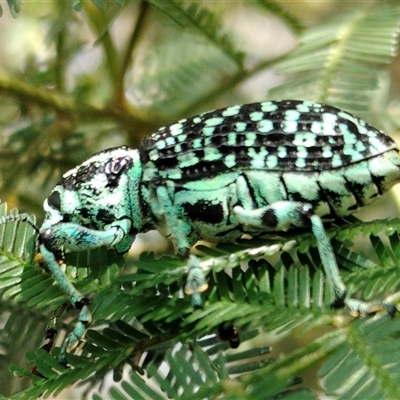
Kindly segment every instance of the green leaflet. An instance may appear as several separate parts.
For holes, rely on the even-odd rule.
[[[371,93],[376,92],[378,88],[378,80],[382,75],[384,66],[388,64],[396,52],[399,32],[400,8],[394,7],[379,6],[381,7],[367,7],[354,10],[330,19],[325,23],[305,31],[301,36],[299,45],[284,58],[278,65],[278,71],[288,76],[289,81],[272,89],[268,94],[273,98],[302,98],[302,93],[307,93],[307,99],[335,104],[344,109],[355,112],[360,115],[367,110],[371,97]]]

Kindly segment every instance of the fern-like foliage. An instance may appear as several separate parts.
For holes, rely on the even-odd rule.
[[[210,255],[204,257],[203,266],[208,271],[209,289],[204,295],[205,309],[193,311],[189,299],[181,295],[186,268],[174,258],[155,259],[149,255],[128,263],[123,274],[120,261],[111,265],[116,260],[112,255],[69,257],[75,265],[87,265],[79,273],[75,267],[68,267],[70,279],[82,290],[93,295],[94,322],[78,355],[68,354],[70,369],[60,365],[54,355],[41,350],[27,353],[27,360],[36,366],[39,376],[15,364],[11,368],[12,374],[32,380],[32,387],[16,394],[11,398],[35,398],[40,395],[57,394],[76,381],[87,384],[86,391],[94,399],[102,398],[93,392],[111,371],[119,383],[101,391],[108,398],[196,398],[200,399],[221,396],[242,399],[257,399],[298,396],[307,399],[315,398],[313,391],[297,388],[299,375],[326,359],[319,372],[327,394],[339,394],[344,398],[374,391],[370,398],[396,398],[399,392],[397,355],[398,321],[383,313],[374,319],[353,320],[346,312],[332,312],[329,307],[333,297],[323,274],[313,237],[309,233],[281,240],[244,241],[236,246],[222,246],[215,249],[199,248]],[[395,253],[399,252],[400,219],[365,223],[353,221],[331,228],[330,234],[338,240],[333,242],[338,261],[350,272],[344,273],[352,294],[368,300],[376,300],[400,290]],[[0,274],[0,287],[4,290],[3,302],[18,305],[28,303],[32,313],[42,317],[41,308],[60,305],[66,300],[49,275],[38,267],[14,256],[13,263],[4,268],[8,273]],[[306,340],[300,347],[277,358],[270,354],[267,332],[295,333],[294,338],[315,330],[322,332],[315,338]],[[12,241],[20,243],[14,248],[5,246],[4,254],[25,254],[23,250],[35,235],[26,238],[27,227],[22,222],[9,222],[6,227],[14,232]],[[238,350],[229,350],[228,345],[209,335],[233,325],[240,331],[242,343]],[[364,249],[375,250],[373,258],[353,251],[350,238],[366,235]],[[246,344],[249,339],[262,341],[246,350]],[[353,370],[364,379],[354,379]],[[71,324],[61,326],[71,329]]]
[[[378,89],[378,81],[381,77],[385,67],[390,61],[397,51],[398,36],[400,32],[400,8],[383,6],[378,8],[374,7],[360,8],[328,20],[327,22],[304,32],[300,38],[300,45],[286,57],[278,66],[278,71],[284,74],[292,75],[290,81],[272,89],[269,94],[274,98],[304,98],[304,93],[308,94],[307,99],[329,104],[335,104],[340,108],[361,114],[367,110],[371,99],[371,94]]]
[[[77,311],[69,306],[57,322],[59,336],[51,353],[42,336],[53,312],[69,302],[48,272],[35,261],[36,233],[30,224],[16,219],[0,226],[0,398],[30,399],[57,394],[63,397],[70,386],[79,387],[86,399],[277,399],[316,399],[321,394],[343,399],[399,399],[399,318],[380,313],[370,318],[356,319],[343,310],[330,310],[333,294],[324,274],[312,234],[303,232],[212,247],[197,245],[210,288],[203,295],[204,309],[194,311],[183,289],[187,272],[185,264],[172,256],[157,258],[152,254],[143,254],[137,259],[121,257],[106,249],[67,255],[66,274],[82,293],[91,298],[94,321],[80,347],[68,355],[69,369],[57,362],[59,345],[76,321]],[[136,1],[109,0],[46,2],[46,13],[37,19],[27,1],[8,0],[9,10],[23,24],[25,12],[30,24],[39,20],[30,33],[48,32],[44,38],[35,40],[46,50],[43,54],[33,44],[20,47],[26,56],[14,65],[15,53],[3,54],[9,43],[0,25],[0,107],[0,195],[13,205],[43,218],[41,203],[64,172],[102,148],[127,144],[138,147],[142,137],[164,124],[209,109],[250,101],[283,98],[295,98],[327,102],[374,120],[378,127],[399,128],[395,117],[400,109],[396,79],[400,13],[397,3],[376,1],[344,3],[329,10],[329,18],[311,20],[291,2],[258,0],[254,2]],[[376,302],[388,296],[399,304],[400,219],[394,218],[365,223],[352,217],[330,226],[328,231],[350,296]],[[281,31],[268,32],[271,13],[293,37],[292,48],[287,54],[255,51],[252,44],[265,34],[281,40]],[[256,92],[245,90],[247,81],[266,71],[266,80]],[[240,23],[249,26],[245,34],[228,20],[244,13]],[[278,71],[285,80],[278,87],[270,72]],[[238,349],[231,349],[228,342],[235,343],[237,330],[242,341]],[[12,37],[25,37],[25,29],[17,28]],[[263,23],[258,25],[252,17],[256,11]],[[0,206],[0,216],[6,214],[5,204]],[[9,22],[7,33],[15,27]],[[9,40],[11,48],[19,43]]]

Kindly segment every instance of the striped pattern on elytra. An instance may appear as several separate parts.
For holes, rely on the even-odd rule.
[[[208,112],[192,118],[186,119],[162,128],[144,140],[141,147],[141,155],[143,160],[153,164],[160,172],[162,177],[177,180],[185,180],[206,176],[211,172],[246,166],[252,169],[314,171],[325,170],[343,167],[386,151],[395,144],[388,136],[348,113],[334,107],[310,102],[290,101],[265,102],[229,107],[225,109]]]
[[[200,239],[216,242],[234,241],[245,234],[255,235],[298,228],[310,229],[316,240],[322,264],[335,294],[335,306],[347,306],[350,310],[364,314],[371,312],[375,305],[347,297],[346,287],[341,279],[334,253],[321,218],[329,219],[347,215],[373,200],[400,180],[400,158],[397,145],[390,137],[348,113],[330,106],[300,101],[277,101],[235,106],[202,114],[164,127],[145,139],[138,151],[124,146],[99,152],[64,175],[44,204],[46,216],[39,234],[40,251],[47,267],[70,300],[80,312],[78,322],[60,349],[60,362],[66,362],[66,352],[77,345],[91,319],[88,299],[79,292],[59,267],[63,260],[62,249],[77,251],[106,246],[122,253],[128,251],[137,234],[154,228],[172,240],[177,255],[186,260],[188,275],[185,292],[191,294],[194,307],[202,305],[200,293],[208,287],[199,259],[190,253],[191,246]],[[396,308],[389,302],[379,302],[392,315]]]

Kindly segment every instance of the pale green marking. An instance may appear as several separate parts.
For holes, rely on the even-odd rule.
[[[265,158],[269,153],[269,151],[265,148],[267,147],[263,146],[259,148],[259,154],[263,157]]]
[[[348,133],[344,134],[344,140],[346,144],[352,144],[352,145],[358,142],[357,136],[355,134],[351,133]]]
[[[306,167],[306,162],[305,158],[297,158],[295,164],[297,168],[302,168]]]
[[[257,123],[257,130],[260,132],[264,133],[269,132],[273,130],[273,123],[271,120],[267,119],[263,119]]]
[[[377,133],[374,131],[369,130],[368,132],[367,130],[367,136],[370,137],[377,137]]]
[[[300,145],[301,146],[297,146],[297,152],[296,154],[298,158],[307,158],[308,154],[308,152],[306,146]]]
[[[266,164],[268,168],[272,169],[277,167],[278,165],[278,159],[276,155],[269,155],[266,160]]]
[[[254,170],[250,170],[245,172],[257,202],[267,204],[272,204],[278,201],[284,200],[288,199],[287,198],[286,192],[283,184],[281,180],[281,173],[269,171],[268,174],[268,184],[266,184],[265,177],[265,171]]]
[[[322,171],[319,176],[319,182],[322,188],[338,194],[342,196],[347,194],[348,190],[346,185],[346,181],[342,175],[342,173],[335,172],[329,171]]]
[[[234,154],[230,154],[226,156],[224,160],[224,164],[229,168],[233,168],[236,164],[236,156]]]
[[[324,146],[322,149],[322,157],[327,158],[331,158],[333,156],[332,149],[330,146]]]
[[[167,145],[172,145],[176,143],[175,138],[171,136],[170,136],[166,138],[165,141]]]
[[[203,134],[207,136],[209,136],[213,135],[213,134],[215,130],[215,128],[213,127],[204,127],[202,130]]]
[[[160,171],[160,176],[166,179],[168,179],[177,180],[182,179],[182,170],[179,168],[175,168],[173,169],[169,169],[165,171]]]
[[[202,118],[198,116],[196,117],[195,117],[192,119],[193,123],[197,124],[202,122]]]
[[[284,146],[279,146],[277,149],[278,154],[277,154],[279,158],[283,158],[287,157],[287,148]]]
[[[343,111],[342,111],[338,113],[338,116],[340,116],[347,120],[352,122],[358,127],[360,123],[360,120],[347,113]]]
[[[288,110],[284,112],[284,117],[286,121],[296,121],[296,122],[300,119],[301,115],[301,113],[297,110]]]
[[[177,144],[174,148],[174,152],[177,153],[178,153],[182,152],[182,148],[180,144]]]
[[[365,151],[366,149],[366,147],[363,142],[359,141],[357,141],[356,146],[356,150],[360,152]]]
[[[346,143],[343,147],[343,154],[346,155],[353,156],[355,152],[354,150],[354,146],[352,144],[348,144]]]
[[[251,133],[251,132],[246,135],[246,139],[244,143],[245,145],[245,146],[249,147],[253,146],[257,138],[257,135],[255,133]]]
[[[247,148],[247,153],[250,158],[252,158],[256,157],[257,154],[254,148],[252,147],[248,149]]]
[[[204,142],[204,146],[206,147],[212,145],[212,142],[211,137],[205,137]]]
[[[241,106],[240,105],[237,105],[229,107],[224,110],[223,109],[222,115],[225,117],[233,116],[238,114],[241,108]]]
[[[320,185],[323,189],[327,189],[328,193],[331,192],[338,194],[333,199],[329,199],[329,204],[334,208],[335,212],[339,215],[347,215],[355,211],[354,210],[350,212],[348,210],[353,208],[357,203],[357,201],[353,193],[349,192],[345,179],[342,174],[343,170],[339,169],[341,170],[335,171],[324,171],[319,175],[319,179]]]
[[[335,137],[331,136],[328,137],[328,142],[331,144],[335,144],[336,142]]]
[[[155,143],[155,144],[157,148],[161,150],[162,148],[163,150],[166,146],[166,144],[165,140],[160,140]]]
[[[265,168],[265,159],[255,158],[251,160],[251,167],[255,169],[261,169]]]
[[[331,123],[332,122],[326,123],[328,122],[323,122],[321,126],[322,126],[322,132],[320,132],[324,135],[336,135],[335,128],[334,130],[335,124]]]
[[[242,132],[246,130],[247,126],[248,125],[244,122],[236,122],[235,127],[236,132]]]
[[[354,121],[354,117],[353,119],[352,116],[348,113],[344,111],[339,111],[337,115],[341,117],[346,120],[349,120],[356,123],[357,125],[358,123],[358,121]]]
[[[365,185],[371,183],[371,175],[368,169],[367,164],[366,162],[361,162],[347,167],[344,171],[344,175],[348,181],[359,184]]]
[[[298,123],[295,121],[285,121],[281,123],[281,126],[284,132],[291,133],[298,131]]]
[[[260,121],[264,119],[264,113],[259,111],[251,112],[249,116],[251,120],[255,122]]]
[[[204,150],[204,160],[207,161],[215,161],[221,159],[221,155],[219,151],[214,147],[205,147]]]
[[[315,134],[321,134],[323,130],[323,127],[322,123],[318,121],[314,121],[311,126],[311,131]]]
[[[143,169],[143,173],[142,178],[143,181],[148,181],[152,180],[155,175],[157,175],[158,169],[156,168],[154,163],[150,161],[146,164],[146,168]]]
[[[378,153],[380,152],[384,152],[388,150],[387,146],[383,143],[376,137],[371,137],[369,142],[370,142],[371,147],[373,147]]]
[[[348,127],[349,126],[343,123],[340,123],[339,125],[340,133],[341,131],[342,135],[346,135],[346,134],[350,133]]]
[[[335,168],[341,167],[343,164],[342,158],[341,158],[340,154],[338,154],[334,153],[331,161],[332,167]]]
[[[224,118],[220,117],[216,117],[205,120],[205,124],[207,126],[216,126],[222,124],[224,122]]]
[[[228,137],[227,144],[231,146],[235,146],[237,142],[237,134],[235,132],[231,132],[226,136]]]
[[[182,134],[177,137],[178,141],[183,142],[187,139],[187,135],[186,134]]]
[[[196,164],[200,161],[198,157],[192,152],[188,152],[190,153],[184,153],[177,156],[177,158],[179,162],[179,167],[183,168],[192,166]]]
[[[159,158],[159,154],[158,150],[154,149],[153,149],[149,151],[149,156],[150,160],[155,161],[157,161]]]
[[[310,174],[300,174],[293,172],[285,172],[282,176],[286,185],[287,189],[289,193],[300,193],[302,198],[310,201],[318,199],[319,193],[318,181],[315,178],[315,176],[310,176]]]
[[[299,146],[311,147],[316,145],[316,138],[315,134],[309,132],[305,132],[303,133],[298,133],[294,136],[293,143],[294,145]]]
[[[398,178],[399,173],[398,171],[398,167],[391,162],[387,157],[383,156],[377,156],[379,157],[374,157],[368,160],[368,168],[372,175],[389,178],[389,179],[394,178]],[[392,183],[395,180],[393,179]]]
[[[310,111],[310,105],[311,107],[314,105],[308,102],[304,102],[297,105],[296,104],[296,109],[301,113],[309,113]]]
[[[335,131],[335,124],[328,122],[330,123],[323,123],[322,128],[322,134],[327,135],[337,135],[337,133]]]
[[[194,139],[192,143],[192,147],[195,149],[198,149],[203,147],[202,139],[201,138],[197,138],[195,139]]]
[[[349,120],[350,114],[342,110],[343,111],[339,111],[338,114],[338,116],[342,117],[342,118],[347,120],[348,118]]]
[[[278,106],[272,102],[262,102],[260,103],[261,107],[261,110],[266,113],[272,112],[277,110],[278,108]]]
[[[329,214],[330,211],[329,204],[325,201],[322,200],[318,202],[314,208],[314,210],[315,214],[320,215],[325,215]]]
[[[318,103],[315,103],[311,101],[304,101],[305,106],[306,105],[311,109],[313,109],[314,108],[319,110],[321,108],[322,104]]]
[[[182,124],[178,123],[175,123],[169,127],[171,135],[176,136],[182,133],[183,132],[183,128]]]
[[[259,169],[261,168],[265,168],[266,162],[266,158],[269,153],[265,147],[266,146],[264,146],[259,149],[259,152],[256,152],[254,148],[252,148],[252,147],[248,149],[248,153],[249,157],[251,157],[252,161],[251,162],[252,167]]]
[[[323,113],[322,116],[323,121],[328,124],[336,124],[337,119],[337,115],[336,114],[328,113]]]

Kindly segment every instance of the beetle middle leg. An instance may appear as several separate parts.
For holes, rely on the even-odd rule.
[[[166,228],[170,234],[169,236],[173,242],[177,255],[183,259],[187,260],[188,274],[185,289],[185,293],[192,296],[192,304],[194,308],[201,308],[202,304],[201,293],[207,289],[208,285],[205,278],[204,273],[201,267],[199,258],[194,255],[190,255],[190,250],[191,244],[183,228],[182,223],[177,216],[174,210],[174,206],[167,189],[165,186],[159,186],[156,190],[156,196],[157,202],[153,204],[154,211],[163,217]]]

